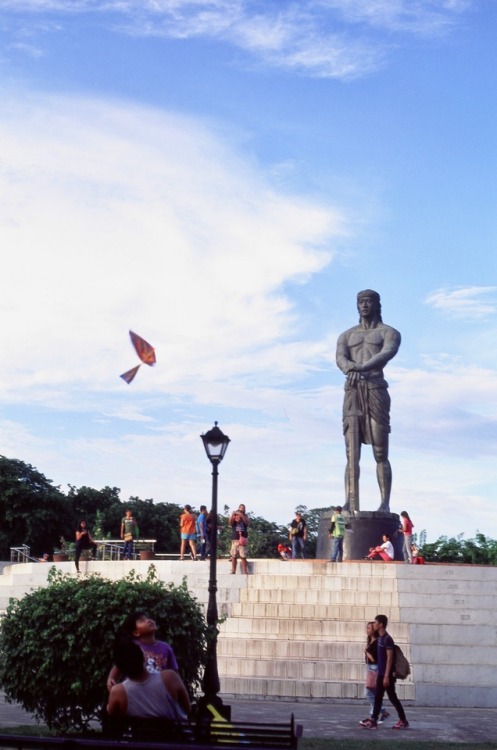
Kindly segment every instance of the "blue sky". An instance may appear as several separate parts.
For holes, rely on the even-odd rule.
[[[286,524],[299,503],[313,508],[343,502],[344,448],[341,427],[343,377],[334,362],[337,335],[357,322],[356,293],[370,287],[381,293],[384,321],[402,332],[402,348],[386,370],[392,399],[392,511],[409,510],[418,531],[426,527],[429,539],[479,530],[497,538],[496,490],[497,396],[495,341],[497,330],[497,129],[495,43],[497,6],[487,0],[102,0],[0,0],[0,241],[3,263],[1,284],[0,453],[30,462],[65,490],[68,484],[121,487],[123,501],[130,495],[196,505],[210,502],[210,469],[199,438],[217,420],[232,441],[220,471],[220,506],[244,503],[258,515]],[[127,335],[131,328],[156,346],[157,366],[142,369],[129,387],[117,376],[137,363]],[[361,510],[374,510],[379,504],[373,457],[366,445],[361,464]]]

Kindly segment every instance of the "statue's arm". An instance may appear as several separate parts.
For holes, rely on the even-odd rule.
[[[381,369],[397,354],[401,341],[401,334],[393,328],[387,327],[384,340],[381,351],[376,354],[364,363],[355,367],[356,372],[365,372],[377,369]]]
[[[339,369],[346,375],[356,367],[356,363],[350,359],[350,352],[348,344],[348,340],[347,331],[339,336],[337,343],[336,358],[336,362]]]

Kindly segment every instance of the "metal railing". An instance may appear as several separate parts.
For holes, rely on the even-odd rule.
[[[94,541],[97,545],[97,559],[104,561],[106,560],[113,561],[121,560],[124,543],[121,539],[111,539],[99,540],[95,539]],[[24,544],[19,546],[10,548],[10,561],[18,563],[35,562],[42,562],[38,558],[32,557],[30,553],[30,546]],[[149,549],[154,553],[156,539],[136,539],[134,542],[134,550],[133,559],[138,559],[140,556],[140,551],[144,549]]]
[[[11,562],[29,562],[34,560],[30,555],[30,547],[26,544],[19,546],[10,548],[10,558]]]
[[[97,544],[97,559],[104,560],[119,560],[121,559],[124,542],[120,539],[109,539],[101,540],[96,539],[92,540]],[[134,542],[134,559],[139,558],[139,553],[141,549],[149,549],[154,553],[156,539],[136,539]]]

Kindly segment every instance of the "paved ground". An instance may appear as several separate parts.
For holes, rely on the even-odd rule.
[[[249,701],[231,700],[227,698],[224,702],[232,705],[232,720],[285,721],[289,719],[291,712],[295,715],[296,722],[304,726],[304,737],[327,737],[337,739],[367,739],[371,741],[387,741],[391,744],[395,739],[395,747],[404,740],[425,741],[445,741],[466,743],[471,746],[477,743],[492,742],[497,749],[497,711],[493,709],[461,709],[406,707],[406,713],[411,727],[406,731],[392,731],[391,727],[398,719],[392,707],[390,717],[375,730],[367,730],[360,727],[358,722],[368,716],[369,704],[356,702],[352,704],[335,703],[264,701]],[[391,708],[386,701],[387,709]]]
[[[293,712],[297,723],[304,725],[304,737],[366,739],[375,743],[389,742],[392,747],[398,747],[404,740],[427,741],[442,741],[466,744],[470,747],[478,743],[492,743],[497,749],[497,709],[459,709],[406,707],[406,713],[411,726],[407,731],[392,732],[391,727],[396,720],[395,711],[391,711],[391,717],[374,731],[362,729],[358,724],[359,720],[367,717],[368,704],[358,702],[351,704],[338,703],[302,702],[259,700],[240,700],[224,696],[224,702],[232,706],[232,719],[239,720],[269,722],[288,721]],[[0,728],[36,723],[32,717],[17,706],[8,704],[0,692]]]

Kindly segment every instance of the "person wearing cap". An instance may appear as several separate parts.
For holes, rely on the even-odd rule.
[[[333,562],[343,562],[343,542],[345,534],[345,528],[346,522],[344,517],[342,514],[342,507],[337,505],[331,517],[331,523],[329,531],[330,538],[332,539],[332,547],[330,561]]]

